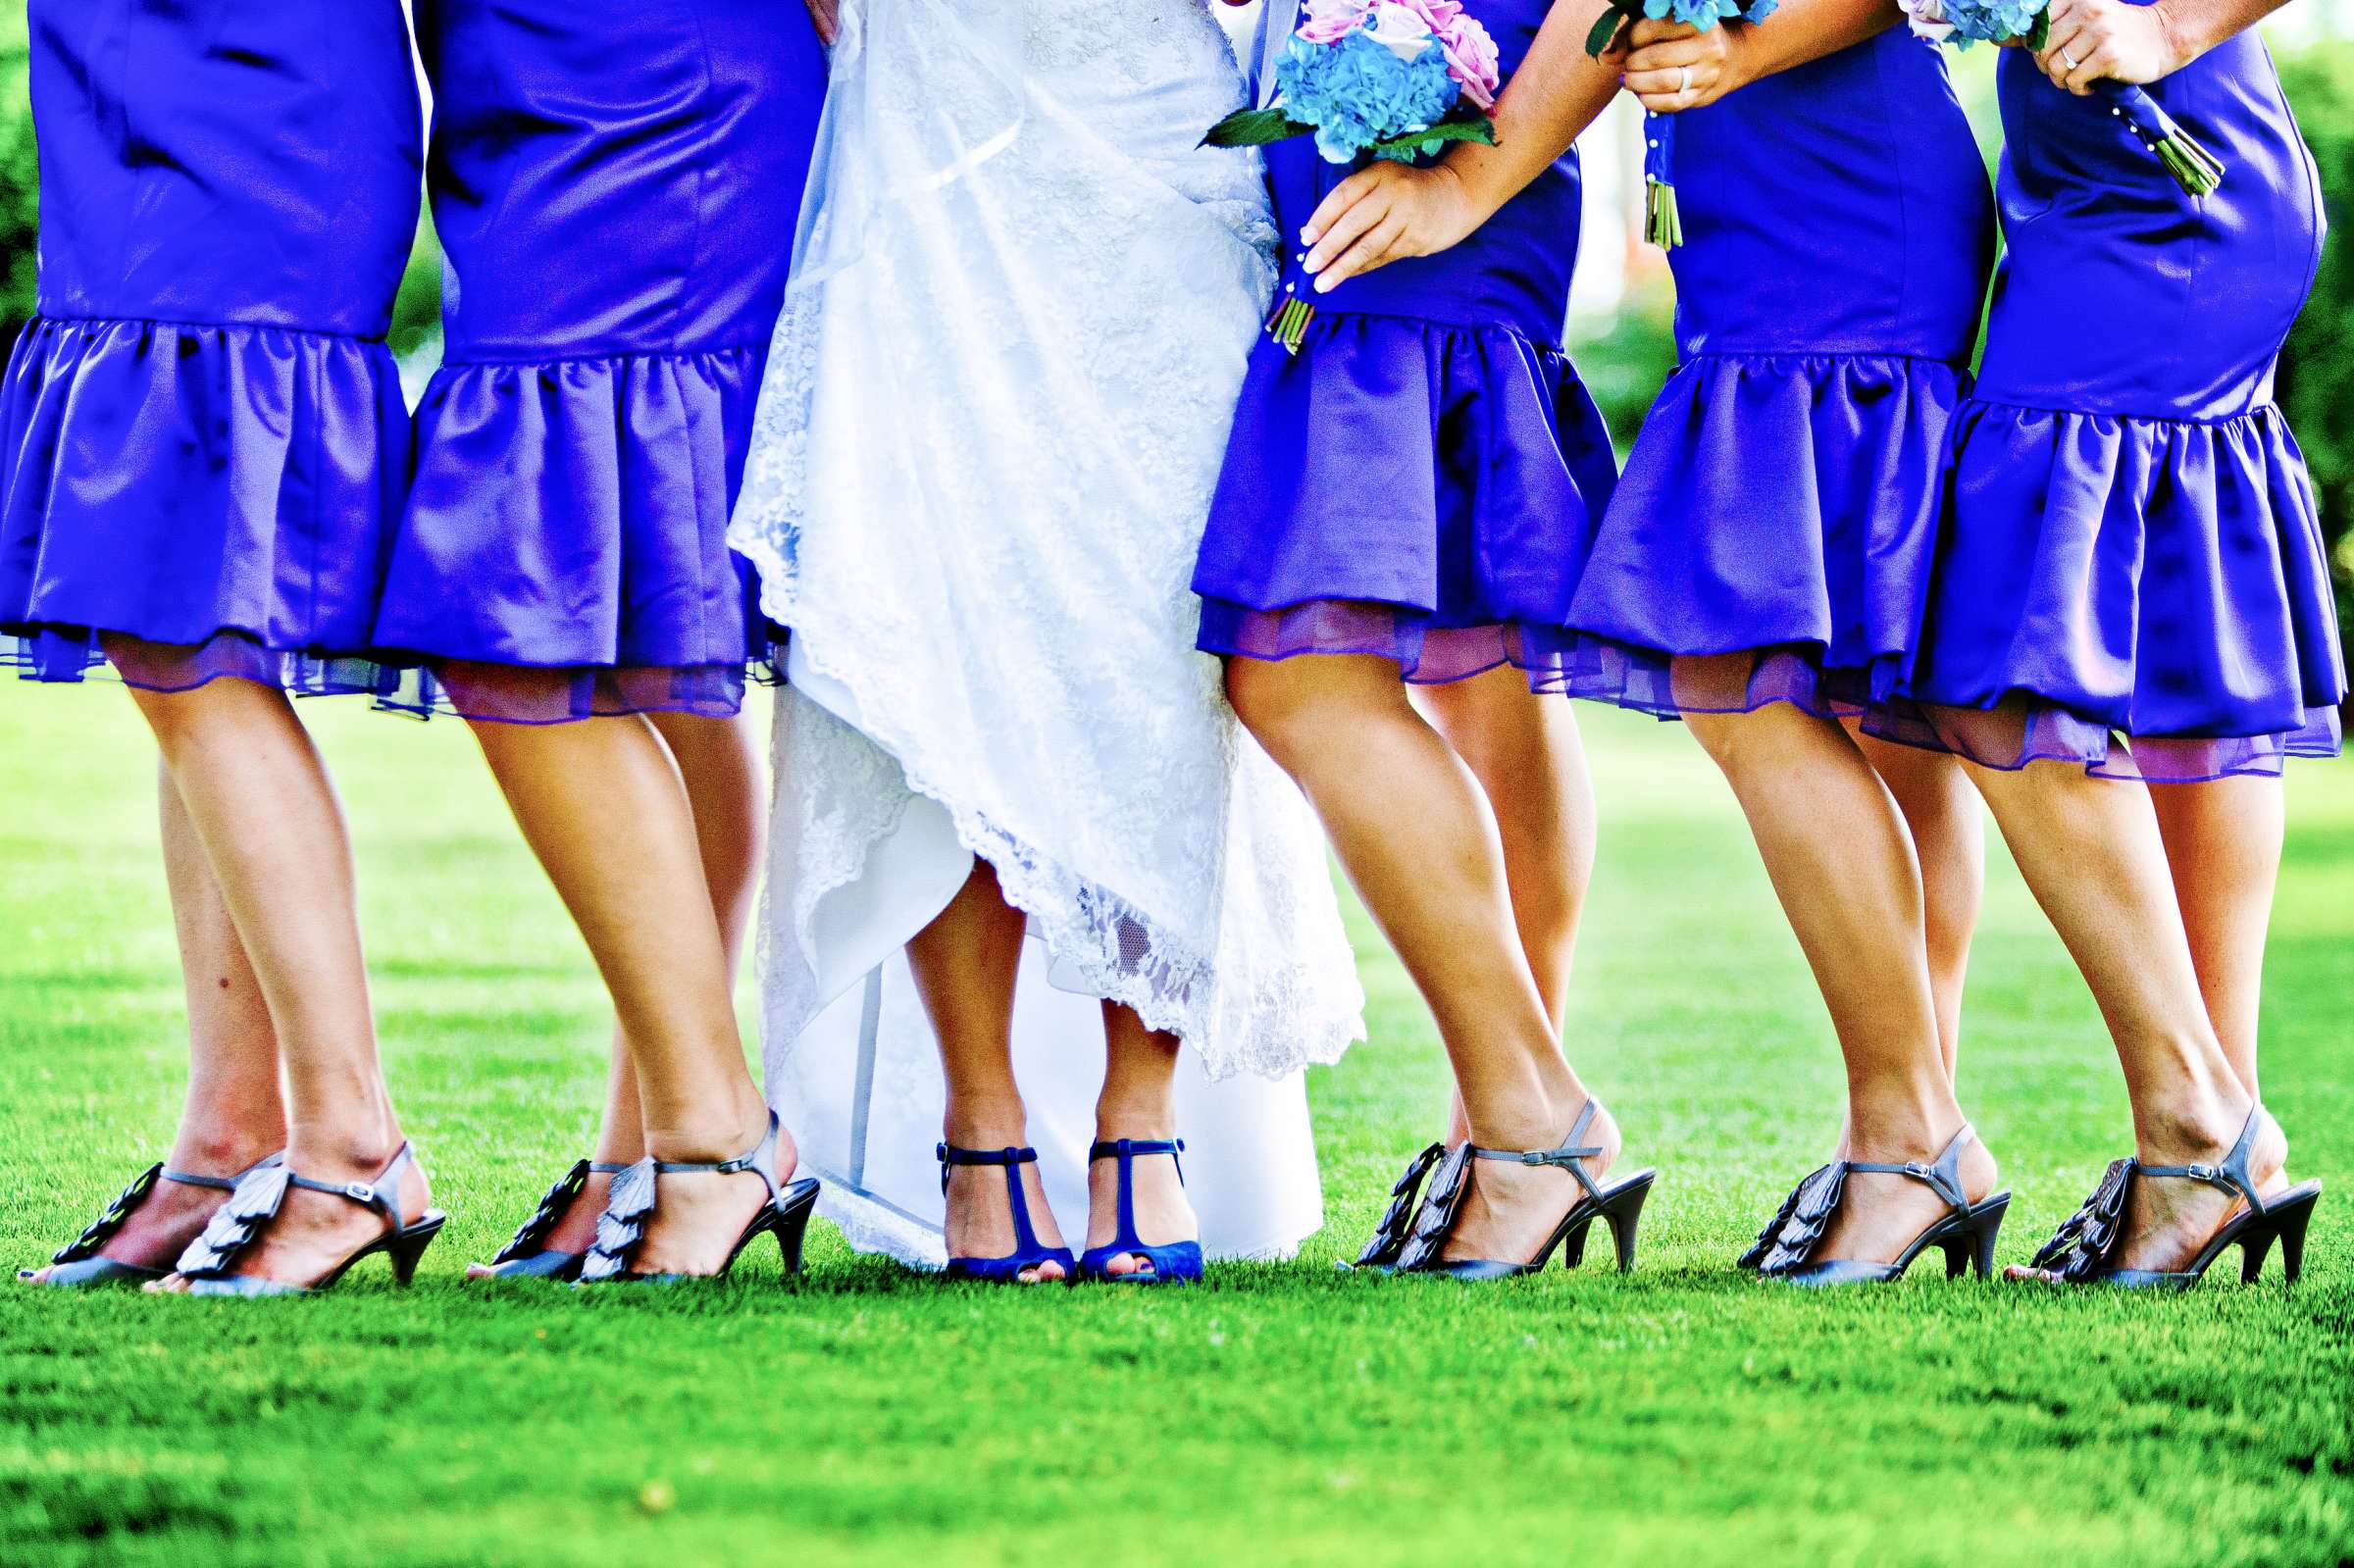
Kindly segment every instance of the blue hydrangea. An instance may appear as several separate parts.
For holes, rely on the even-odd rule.
[[[1332,163],[1350,163],[1366,148],[1427,128],[1441,120],[1456,104],[1461,90],[1448,70],[1444,53],[1435,40],[1417,57],[1407,61],[1361,32],[1350,34],[1334,44],[1318,45],[1295,37],[1277,64],[1277,79],[1284,110],[1295,121],[1315,126],[1315,140],[1321,156]]]
[[[1966,49],[1975,42],[1999,43],[2028,35],[2047,8],[2049,0],[1941,0],[1945,18],[1953,26],[1952,40],[1958,49]]]
[[[1706,32],[1723,21],[1763,22],[1778,9],[1779,0],[1751,0],[1745,4],[1740,0],[1641,0],[1641,14],[1648,19],[1679,22]]]

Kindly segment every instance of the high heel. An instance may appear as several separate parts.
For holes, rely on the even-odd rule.
[[[159,1162],[142,1171],[84,1232],[54,1253],[46,1276],[35,1270],[19,1270],[19,1281],[54,1288],[77,1289],[115,1285],[133,1286],[164,1279],[169,1270],[127,1263],[100,1255],[102,1247],[114,1238],[162,1181],[231,1192],[246,1175],[283,1161],[282,1152],[270,1154],[230,1178],[170,1170]]]
[[[1090,1151],[1090,1164],[1109,1158],[1117,1161],[1115,1237],[1106,1244],[1087,1249],[1077,1265],[1081,1278],[1118,1284],[1173,1284],[1200,1280],[1203,1272],[1203,1256],[1198,1239],[1151,1245],[1142,1242],[1135,1221],[1133,1197],[1133,1165],[1136,1157],[1168,1154],[1176,1164],[1180,1184],[1184,1183],[1181,1156],[1185,1146],[1182,1140],[1123,1139],[1094,1142]],[[1150,1266],[1127,1274],[1113,1274],[1108,1265],[1122,1257],[1138,1258]]]
[[[1067,1246],[1049,1247],[1041,1244],[1034,1228],[1019,1168],[1039,1161],[1034,1147],[1009,1147],[994,1150],[976,1150],[941,1142],[935,1152],[941,1165],[942,1190],[947,1193],[952,1167],[997,1166],[1003,1168],[1016,1239],[1016,1251],[997,1258],[949,1257],[946,1270],[946,1278],[1019,1285],[1023,1273],[1053,1263],[1062,1269],[1062,1284],[1074,1283],[1076,1272],[1075,1256]]]
[[[786,1277],[801,1270],[806,1229],[822,1185],[812,1178],[782,1185],[776,1163],[782,1122],[772,1109],[762,1138],[746,1153],[719,1162],[660,1161],[648,1155],[616,1175],[607,1206],[598,1218],[595,1241],[583,1260],[577,1284],[583,1287],[615,1284],[674,1285],[697,1278],[725,1279],[747,1246],[764,1234],[776,1238]],[[762,1178],[768,1196],[736,1240],[714,1276],[638,1272],[633,1266],[647,1225],[657,1208],[660,1176],[687,1173],[734,1174],[747,1171]]]
[[[1424,1182],[1429,1173],[1449,1152],[1446,1144],[1434,1141],[1411,1158],[1392,1189],[1389,1204],[1372,1236],[1354,1262],[1336,1265],[1341,1269],[1393,1272],[1410,1236]]]
[[[232,1194],[181,1255],[175,1271],[189,1282],[188,1292],[196,1295],[253,1297],[307,1293],[332,1288],[358,1262],[381,1251],[389,1258],[396,1285],[410,1285],[420,1258],[444,1226],[446,1215],[431,1209],[414,1222],[403,1222],[398,1193],[405,1169],[416,1162],[412,1145],[406,1141],[370,1183],[322,1182],[292,1172],[282,1162],[253,1169],[238,1180]],[[342,1259],[315,1284],[305,1287],[235,1272],[234,1264],[261,1237],[280,1211],[288,1190],[297,1189],[337,1196],[377,1212],[385,1222],[385,1231]]]
[[[1558,1248],[1564,1248],[1564,1267],[1574,1268],[1582,1259],[1588,1234],[1595,1220],[1606,1221],[1612,1233],[1619,1271],[1630,1271],[1634,1265],[1640,1214],[1658,1173],[1648,1168],[1602,1188],[1585,1171],[1580,1161],[1602,1156],[1604,1148],[1579,1144],[1599,1110],[1599,1102],[1589,1097],[1561,1145],[1545,1151],[1501,1150],[1465,1143],[1449,1152],[1437,1167],[1408,1239],[1396,1266],[1397,1272],[1440,1274],[1466,1280],[1488,1280],[1539,1273]],[[1583,1192],[1531,1260],[1444,1259],[1443,1250],[1460,1217],[1474,1158],[1567,1169]]]
[[[1960,1155],[1976,1135],[1965,1124],[1932,1163],[1906,1162],[1897,1164],[1845,1160],[1829,1165],[1826,1179],[1801,1187],[1797,1205],[1759,1267],[1763,1277],[1798,1287],[1818,1288],[1892,1282],[1902,1278],[1917,1257],[1933,1245],[1943,1252],[1950,1280],[1974,1267],[1981,1280],[1991,1275],[1994,1252],[2011,1195],[2006,1189],[1972,1204],[1960,1184]],[[1813,1256],[1843,1201],[1848,1176],[1857,1173],[1900,1174],[1929,1187],[1947,1206],[1947,1212],[1917,1235],[1891,1263]]]
[[[585,1189],[591,1174],[617,1176],[629,1167],[621,1162],[580,1160],[547,1190],[535,1213],[515,1232],[511,1239],[492,1260],[483,1277],[502,1279],[542,1279],[567,1283],[578,1278],[587,1254],[547,1248],[546,1240]]]
[[[2194,1286],[2225,1251],[2236,1244],[2242,1248],[2242,1283],[2254,1283],[2276,1239],[2280,1245],[2284,1281],[2293,1285],[2300,1277],[2305,1234],[2324,1186],[2318,1179],[2301,1183],[2268,1199],[2258,1192],[2246,1163],[2267,1114],[2260,1104],[2253,1107],[2230,1152],[2217,1165],[2152,1166],[2130,1158],[2112,1162],[2094,1192],[2036,1253],[2032,1266],[2058,1283],[2102,1285],[2127,1289],[2184,1290]],[[2110,1263],[2123,1237],[2124,1214],[2131,1183],[2135,1177],[2199,1181],[2243,1198],[2247,1205],[2219,1228],[2186,1269],[2170,1271],[2120,1268]]]

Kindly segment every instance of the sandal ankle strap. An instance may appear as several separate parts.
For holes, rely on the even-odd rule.
[[[666,1161],[654,1159],[652,1164],[654,1175],[698,1173],[735,1174],[749,1171],[762,1177],[772,1200],[783,1186],[776,1166],[777,1148],[781,1134],[781,1120],[777,1112],[771,1108],[761,1139],[751,1148],[741,1155],[718,1161]],[[592,1164],[591,1169],[602,1168]]]
[[[1581,1145],[1579,1141],[1593,1122],[1599,1107],[1599,1101],[1590,1096],[1579,1112],[1562,1145],[1547,1150],[1510,1150],[1469,1145],[1469,1152],[1476,1158],[1511,1162],[1533,1167],[1563,1167],[1574,1177],[1589,1198],[1600,1198],[1600,1189],[1579,1161],[1602,1156],[1606,1151],[1600,1146]]]
[[[390,1161],[371,1181],[364,1183],[336,1183],[320,1181],[289,1171],[286,1184],[294,1188],[340,1196],[371,1208],[384,1217],[390,1228],[400,1230],[405,1223],[399,1207],[399,1184],[404,1166],[414,1164],[413,1144],[405,1140]]]
[[[2181,1166],[2160,1166],[2134,1161],[2131,1169],[2140,1176],[2195,1180],[2243,1197],[2256,1214],[2266,1209],[2247,1165],[2266,1113],[2260,1103],[2253,1106],[2234,1144],[2219,1164],[2194,1163]]]
[[[1035,1231],[1020,1167],[1039,1163],[1038,1150],[1028,1146],[1011,1146],[991,1150],[965,1148],[943,1141],[936,1145],[936,1158],[941,1166],[942,1192],[947,1193],[952,1167],[999,1167],[1003,1170],[1017,1245],[1014,1257],[1031,1258],[1048,1255]]]
[[[1974,1130],[1966,1123],[1954,1136],[1932,1163],[1925,1164],[1916,1161],[1889,1163],[1848,1160],[1841,1163],[1849,1173],[1904,1174],[1927,1186],[1954,1210],[1966,1210],[1970,1206],[1960,1181],[1959,1163],[1962,1150],[1975,1138]]]

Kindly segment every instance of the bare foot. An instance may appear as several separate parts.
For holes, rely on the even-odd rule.
[[[1836,1259],[1892,1264],[1916,1239],[1952,1210],[1926,1183],[1899,1173],[1849,1173],[1842,1198],[1811,1255],[1814,1260]],[[1992,1193],[2000,1177],[1997,1163],[1982,1141],[1973,1137],[1964,1147],[1958,1164],[1963,1194],[1973,1204]],[[1933,1148],[1857,1147],[1847,1157],[1873,1163],[1932,1162],[1945,1146],[1941,1138]]]
[[[276,1217],[263,1226],[257,1240],[240,1254],[234,1266],[236,1274],[301,1287],[315,1286],[364,1246],[387,1234],[387,1222],[380,1209],[344,1196],[288,1187]],[[314,1180],[365,1184],[380,1175],[392,1157],[390,1151],[357,1160],[309,1152],[297,1141],[286,1149],[286,1167]],[[397,1203],[404,1225],[416,1222],[430,1207],[430,1185],[421,1164],[412,1158],[401,1175]],[[191,1284],[185,1277],[176,1274],[144,1288],[151,1292],[184,1293]]]
[[[1585,1192],[1569,1170],[1554,1166],[1534,1166],[1473,1157],[1469,1162],[1468,1187],[1457,1224],[1441,1255],[1446,1262],[1480,1259],[1531,1262]],[[1585,1144],[1604,1151],[1580,1162],[1588,1178],[1600,1185],[1602,1176],[1615,1163],[1621,1151],[1622,1138],[1612,1116],[1597,1103],[1595,1117],[1583,1136]]]
[[[613,1178],[611,1173],[592,1170],[588,1173],[581,1190],[571,1201],[540,1245],[544,1251],[578,1254],[587,1252],[594,1240],[597,1218],[608,1203]],[[466,1278],[481,1279],[497,1277],[497,1270],[490,1264],[472,1262],[467,1265]]]
[[[226,1190],[160,1179],[126,1220],[122,1228],[101,1246],[97,1255],[123,1264],[158,1270],[171,1270],[185,1247],[200,1232],[228,1195]],[[228,1164],[216,1159],[186,1165],[187,1174],[232,1178],[262,1156],[258,1153],[248,1159],[230,1156]],[[55,1266],[19,1270],[18,1280],[29,1284],[46,1284]]]
[[[756,1171],[695,1172],[661,1175],[658,1204],[646,1223],[630,1266],[637,1273],[712,1277],[724,1269],[745,1229],[769,1198],[768,1187]],[[733,1158],[765,1138],[769,1111],[762,1103],[747,1131],[727,1142],[726,1152],[706,1148],[676,1151],[658,1146],[651,1151],[657,1158],[695,1162]],[[781,1184],[790,1181],[797,1162],[797,1149],[789,1132],[779,1128],[775,1168]]]
[[[981,1259],[1009,1256],[1019,1247],[1006,1182],[1006,1167],[993,1165],[949,1166],[946,1205],[945,1242],[948,1256]],[[1017,1167],[1033,1230],[1041,1246],[1055,1249],[1063,1244],[1059,1228],[1046,1198],[1038,1164],[1034,1162]],[[1018,1127],[951,1128],[947,1140],[959,1147],[986,1149],[1022,1146],[1027,1130]],[[1063,1282],[1067,1273],[1058,1261],[1021,1270],[1017,1278],[1023,1286]]]
[[[1199,1239],[1199,1225],[1179,1176],[1176,1155],[1138,1155],[1133,1161],[1133,1205],[1137,1239],[1149,1245],[1163,1245]],[[1090,1163],[1089,1249],[1110,1244],[1117,1232],[1118,1160],[1106,1158]],[[1122,1254],[1107,1262],[1103,1272],[1116,1276],[1152,1272],[1150,1262],[1133,1254]],[[1098,1139],[1109,1141],[1122,1138],[1163,1138],[1171,1136],[1163,1132],[1118,1133],[1099,1128]]]

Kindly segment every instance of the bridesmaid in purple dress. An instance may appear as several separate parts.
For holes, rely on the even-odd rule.
[[[730,987],[760,859],[764,797],[757,752],[738,718],[750,663],[768,652],[744,568],[725,542],[825,89],[825,56],[808,14],[775,0],[688,0],[664,7],[585,8],[568,0],[420,0],[418,38],[435,98],[430,191],[448,269],[445,363],[422,400],[415,483],[394,542],[374,643],[421,671],[402,700],[466,716],[523,830],[585,935],[618,1008],[620,1037],[597,1161],[575,1169],[502,1257],[499,1272],[607,1278],[721,1272],[739,1239],[771,1228],[794,1256],[810,1191],[779,1189],[794,1158],[745,1067]]]
[[[267,1293],[328,1282],[353,1254],[387,1248],[402,1279],[440,1223],[404,1142],[378,1062],[345,831],[327,773],[287,695],[376,688],[377,672],[349,655],[365,647],[409,457],[408,420],[384,338],[416,222],[422,146],[407,25],[399,0],[340,0],[325,6],[191,7],[167,0],[31,0],[29,69],[41,171],[39,315],[18,342],[0,398],[0,657],[33,680],[73,682],[103,662],[123,679],[160,744],[164,853],[188,998],[192,1063],[184,1117],[171,1154],[35,1281],[58,1286],[160,1281],[213,1213],[215,1230],[185,1262],[204,1293]]]
[[[2324,230],[2318,177],[2254,24],[2268,0],[2186,0],[2159,13],[2119,0],[2059,0],[2044,54],[2005,53],[1999,85],[2008,143],[1999,185],[2008,249],[1980,377],[1957,423],[1953,476],[1909,692],[1928,710],[1905,734],[1964,755],[2029,883],[2094,989],[2126,1072],[2137,1146],[2040,1259],[2071,1280],[2163,1286],[2189,1284],[2229,1240],[2258,1262],[2277,1236],[2292,1274],[2319,1184],[2290,1185],[2284,1134],[2260,1105],[2256,1056],[2260,973],[2282,836],[2281,760],[2338,751],[2337,708],[2348,690],[2311,481],[2271,391],[2276,359],[2318,269]],[[2220,191],[2184,197],[2089,87],[2103,77],[2136,82],[2227,167]]]
[[[1983,163],[1938,52],[1903,31],[1890,0],[1789,0],[1767,22],[1697,31],[1679,23],[1639,23],[1625,77],[1670,144],[1685,242],[1673,250],[1681,365],[1650,412],[1602,525],[1579,544],[1583,564],[1557,675],[1569,692],[1684,720],[1731,783],[1823,996],[1847,1061],[1850,1096],[1838,1159],[1806,1181],[1742,1262],[1793,1280],[1865,1279],[1919,1249],[1917,1239],[1993,1193],[1994,1159],[1969,1133],[1953,1085],[1963,983],[1982,882],[1981,808],[1958,763],[1856,733],[1866,709],[1890,688],[1912,645],[1933,539],[1945,446],[1975,339],[1994,249],[1995,216]],[[1885,1167],[1934,1162],[1952,1146],[1959,1190],[1946,1190]],[[1970,1223],[1990,1241],[2002,1210],[1988,1203]]]
[[[1571,142],[1616,90],[1615,64],[1588,61],[1581,45],[1596,9],[1531,0],[1481,0],[1472,9],[1497,40],[1508,76],[1496,148],[1458,148],[1428,168],[1382,162],[1355,174],[1324,163],[1305,139],[1268,149],[1277,222],[1294,249],[1281,287],[1317,307],[1295,355],[1269,336],[1254,350],[1194,582],[1204,602],[1200,646],[1226,657],[1226,686],[1239,715],[1312,799],[1350,875],[1433,1010],[1460,1086],[1452,1151],[1435,1144],[1409,1166],[1398,1201],[1360,1262],[1488,1277],[1537,1265],[1602,1216],[1620,1234],[1625,1262],[1649,1175],[1604,1177],[1619,1153],[1619,1132],[1564,1059],[1560,1040],[1571,947],[1593,847],[1592,795],[1566,707],[1534,697],[1524,674],[1532,629],[1561,624],[1575,577],[1569,543],[1610,495],[1615,465],[1600,416],[1560,347],[1578,237],[1580,179]],[[1433,1192],[1410,1239],[1411,1198],[1427,1173]]]

